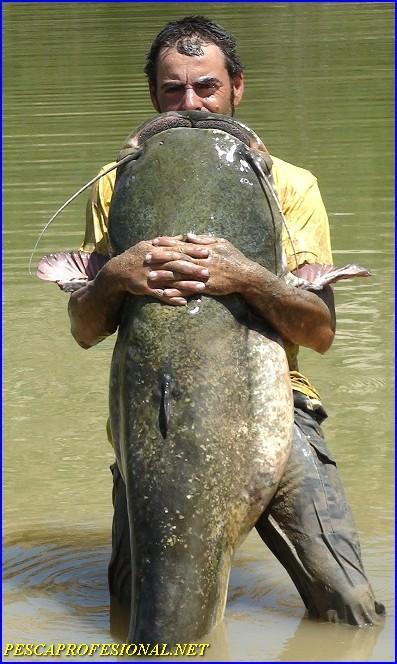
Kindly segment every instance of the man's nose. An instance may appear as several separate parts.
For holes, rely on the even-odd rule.
[[[195,90],[189,87],[185,89],[185,94],[182,101],[182,106],[183,106],[182,110],[201,110],[203,107],[203,102],[200,96],[196,94]]]

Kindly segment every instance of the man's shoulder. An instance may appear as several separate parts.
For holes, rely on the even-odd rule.
[[[103,173],[107,170],[112,168],[115,167],[117,162],[116,161],[112,161],[112,162],[107,163],[101,167],[98,173],[98,175]],[[115,170],[110,171],[108,175],[110,177],[115,178],[116,170],[116,168],[113,169]]]
[[[270,155],[273,162],[272,173],[277,187],[284,189],[286,188],[295,190],[295,192],[303,192],[317,183],[317,179],[313,173],[307,169],[290,163],[272,155]]]
[[[111,168],[116,166],[116,162],[110,162],[101,167],[97,176],[101,176],[94,186],[92,191],[94,199],[100,199],[102,205],[109,205],[114,188],[116,176],[116,167],[109,171]]]

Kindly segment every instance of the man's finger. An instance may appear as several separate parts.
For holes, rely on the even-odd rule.
[[[168,298],[164,297],[162,301],[166,304],[173,306],[182,306],[187,304],[187,300],[184,298],[180,297],[176,297]]]
[[[179,290],[175,289],[148,289],[148,295],[151,295],[157,298],[165,304],[168,304],[172,306],[183,306],[187,304],[187,300],[183,297]]]
[[[166,297],[168,298],[179,297],[183,297],[183,294],[179,289],[175,288],[165,288],[163,292]]]
[[[209,256],[210,252],[208,248],[183,241],[172,240],[169,238],[157,238],[158,242],[156,245],[158,247],[157,251],[149,252],[150,259],[145,262],[148,262],[161,259],[161,256],[166,255],[162,253],[168,250],[160,247],[172,247],[173,249],[193,258],[205,258]],[[153,239],[152,243],[156,242]]]
[[[191,233],[187,233],[187,241],[192,243],[199,244],[213,244],[217,242],[223,238],[216,238],[212,236],[206,235],[198,235]]]
[[[209,274],[208,268],[196,264],[192,262],[188,262],[185,260],[177,260],[167,263],[165,263],[161,266],[162,270],[171,271],[175,276],[178,272],[182,277],[190,277],[194,278],[198,281],[208,278]],[[160,272],[160,270],[156,270],[156,272]],[[150,274],[154,273],[152,271]]]
[[[149,264],[158,263],[166,263],[170,261],[174,261],[183,258],[188,261],[191,258],[188,256],[186,257],[181,255],[181,252],[177,251],[173,251],[168,249],[162,248],[157,248],[159,249],[154,249],[145,255],[145,263]]]
[[[206,285],[204,282],[196,281],[190,280],[192,281],[178,281],[174,282],[173,286],[178,290],[179,294],[182,290],[183,294],[190,293],[195,293],[204,291]],[[164,293],[168,296],[173,296],[169,293],[174,289],[164,289]]]
[[[163,236],[157,237],[152,240],[152,244],[155,246],[173,246],[178,243],[178,242],[183,241],[187,238],[185,235],[179,234],[181,235],[171,236]]]
[[[168,270],[157,270],[155,271],[151,271],[148,275],[148,280],[153,281],[171,281],[175,280],[176,277],[175,277],[174,273]]]
[[[180,243],[178,246],[178,250],[184,254],[191,257],[200,259],[207,258],[210,254],[210,250],[205,247],[196,245],[192,243]]]

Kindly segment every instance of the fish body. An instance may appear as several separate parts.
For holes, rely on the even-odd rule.
[[[275,493],[289,454],[293,423],[293,405],[287,360],[282,343],[238,294],[223,297],[193,296],[185,307],[169,307],[149,297],[126,296],[111,366],[110,387],[111,426],[118,464],[126,485],[131,545],[131,620],[128,639],[133,642],[172,643],[197,639],[210,631],[223,618],[232,557]],[[221,116],[173,113],[171,117],[184,124],[168,127],[165,117],[160,131],[147,125],[136,158],[118,169],[109,217],[109,233],[113,249],[119,253],[141,241],[158,236],[192,232],[226,238],[251,259],[278,275],[282,274],[281,241],[282,220],[267,178],[258,178],[258,168],[268,175],[270,163],[249,148],[249,130],[243,128],[242,136],[229,133],[232,126],[241,132],[241,125],[230,119],[220,126]],[[208,121],[205,127],[194,126],[198,117]]]

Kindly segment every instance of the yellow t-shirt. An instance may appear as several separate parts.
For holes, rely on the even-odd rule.
[[[332,264],[332,257],[328,219],[315,176],[307,170],[293,165],[272,156],[273,163],[272,172],[281,208],[289,231],[284,228],[282,242],[285,252],[289,269],[293,270],[304,263],[313,263]],[[111,250],[107,228],[109,209],[117,171],[113,170],[97,181],[93,186],[87,206],[85,237],[80,249],[89,252],[95,251],[106,254]],[[290,369],[292,388],[315,399],[321,398],[305,376],[299,373],[297,360],[298,346],[287,343],[286,348]],[[113,164],[106,164],[100,172],[104,171]]]

